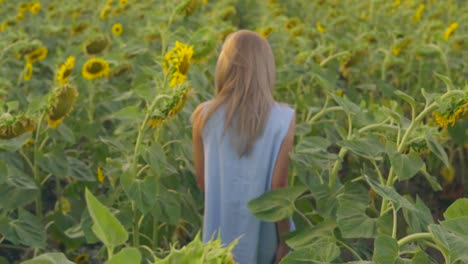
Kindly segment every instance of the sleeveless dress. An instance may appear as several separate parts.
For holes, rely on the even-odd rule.
[[[203,227],[203,243],[220,235],[223,244],[227,245],[239,237],[239,242],[233,250],[234,259],[240,264],[270,264],[274,262],[278,240],[275,223],[259,221],[247,208],[247,203],[251,200],[258,197],[271,189],[273,172],[281,145],[287,133],[295,111],[284,104],[275,103],[272,108],[262,135],[257,140],[250,154],[246,157],[239,158],[232,146],[228,133],[224,134],[224,111],[222,107],[217,109],[206,122],[202,135],[204,149],[205,187],[205,207]],[[295,228],[290,219],[291,229]]]

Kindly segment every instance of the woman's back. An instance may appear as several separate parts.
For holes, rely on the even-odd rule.
[[[233,251],[236,260],[241,264],[256,264],[273,263],[278,241],[275,223],[262,222],[253,216],[247,208],[247,203],[271,189],[273,172],[281,145],[288,131],[291,122],[294,116],[294,111],[289,107],[275,102],[271,110],[262,134],[257,139],[249,154],[240,158],[233,145],[232,134],[225,133],[224,120],[224,107],[220,107],[212,114],[206,122],[202,134],[204,154],[205,200],[205,208],[203,232],[203,241],[207,241],[211,238],[217,236],[219,230],[223,243],[227,244],[240,236],[239,242]]]

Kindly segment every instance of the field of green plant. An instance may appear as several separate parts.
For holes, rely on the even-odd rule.
[[[287,236],[287,244],[294,250],[280,263],[468,263],[468,198],[468,147],[468,32],[468,2],[461,0],[181,0],[174,1],[138,0],[0,0],[0,263],[234,263],[230,250],[235,244],[223,247],[218,240],[202,245],[199,235],[203,214],[203,195],[195,184],[192,151],[190,114],[199,103],[213,97],[215,64],[223,41],[228,34],[242,28],[256,31],[269,41],[274,51],[277,67],[276,100],[290,104],[296,111],[297,121],[295,148],[291,154],[290,187],[267,193],[249,203],[251,212],[264,221],[276,221],[292,216],[298,229]]]

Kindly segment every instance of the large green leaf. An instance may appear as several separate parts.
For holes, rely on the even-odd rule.
[[[396,176],[401,180],[407,180],[413,177],[417,172],[423,168],[424,163],[420,156],[413,152],[407,154],[397,153],[399,152],[389,155],[391,165],[393,166]]]
[[[306,177],[304,175],[300,175],[301,180],[306,184],[315,200],[315,211],[325,218],[331,217],[335,217],[336,211],[338,207],[338,202],[337,195],[343,192],[344,188],[338,184],[331,188],[330,188],[328,184],[320,182],[319,178],[318,176]]]
[[[73,157],[68,157],[67,160],[68,160],[69,168],[69,176],[70,176],[79,180],[84,181],[96,181],[96,179],[95,174],[93,174],[89,167],[85,163],[78,159]]]
[[[349,183],[345,185],[345,193],[338,195],[339,206],[337,212],[337,223],[344,238],[369,238],[374,237],[376,230],[376,225],[377,219],[369,217],[366,213],[366,209],[370,203],[367,190],[363,186],[356,183]]]
[[[433,224],[429,226],[429,229],[434,238],[434,240],[438,246],[444,254],[450,257],[450,263],[468,263],[468,232],[465,232],[465,235],[455,232],[461,230],[452,230],[449,228],[453,228],[452,224],[446,224],[449,226],[442,226]],[[466,231],[468,227],[465,225],[468,218],[465,217],[463,225],[462,230]],[[457,226],[460,227],[459,223]]]
[[[391,237],[386,235],[380,235],[375,239],[374,246],[374,251],[372,260],[380,264],[394,264],[398,257],[399,248],[398,245],[397,241]]]
[[[335,238],[326,237],[318,238],[312,243],[308,247],[304,247],[300,249],[294,251],[286,256],[279,264],[288,264],[311,263],[330,263],[339,256],[340,250],[336,243]]]
[[[139,179],[129,180],[130,184],[126,184],[125,190],[130,199],[134,201],[140,211],[144,214],[150,211],[153,206],[155,205],[156,201],[156,192],[158,185],[157,178],[153,176],[148,176],[143,180]],[[122,177],[128,176],[128,174],[122,174]]]
[[[66,258],[66,256],[62,253],[47,253],[26,261],[20,263],[23,264],[74,264],[74,262],[72,262]]]
[[[14,152],[18,151],[21,147],[27,143],[31,137],[31,133],[25,133],[17,137],[10,139],[0,139],[0,150],[3,150],[9,152]]]
[[[450,163],[449,162],[448,157],[444,149],[441,145],[430,133],[426,134],[426,142],[428,146],[432,153],[438,157],[444,164],[446,167],[450,167]]]
[[[444,213],[445,220],[446,219],[453,219],[455,218],[468,216],[468,198],[460,198],[450,205]]]
[[[287,239],[286,244],[287,242],[288,246],[295,250],[305,247],[307,247],[319,238],[324,237],[333,237],[333,231],[336,227],[336,223],[331,220],[325,220],[315,226],[306,228],[306,229],[295,231],[289,236],[292,238]]]
[[[39,155],[38,163],[40,168],[46,172],[50,173],[58,177],[62,178],[68,176],[69,170],[68,161],[66,156],[63,150],[57,149],[58,150],[44,154]]]
[[[413,233],[426,232],[428,231],[428,226],[434,223],[430,209],[426,206],[422,200],[418,196],[415,205],[414,203],[415,210],[408,210],[407,208],[403,208],[403,214],[406,221],[411,229]]]
[[[37,217],[23,209],[19,209],[18,219],[9,219],[5,217],[0,218],[0,232],[4,235],[6,239],[15,244],[21,244],[29,246],[33,248],[44,248],[46,245],[46,235],[45,230],[43,225]]]
[[[159,221],[169,224],[177,224],[180,220],[181,212],[180,195],[176,191],[167,189],[163,185],[157,193],[155,198],[154,198],[156,202],[154,206],[151,211],[152,215]]]
[[[22,171],[13,166],[7,166],[7,176],[3,175],[1,178],[3,182],[0,186],[0,209],[7,210],[7,211],[18,208],[22,207],[32,202],[35,198],[38,192],[37,186],[33,179]],[[5,170],[5,167],[2,168]]]
[[[389,186],[381,185],[379,182],[372,178],[366,175],[364,175],[365,178],[371,187],[377,194],[393,203],[397,210],[403,207],[404,208],[414,211],[416,211],[416,207],[410,202],[405,198],[398,193],[395,189]]]
[[[381,160],[381,154],[385,152],[385,148],[379,141],[376,137],[369,136],[366,138],[358,138],[337,142],[338,145],[344,147],[348,149],[355,154],[368,159],[377,160]]]
[[[93,220],[93,231],[96,235],[106,246],[110,247],[114,247],[122,244],[126,242],[128,238],[128,234],[122,225],[115,216],[111,213],[109,209],[99,202],[97,198],[86,188],[85,195],[86,201],[88,209],[90,215]]]
[[[118,253],[105,263],[106,264],[140,264],[141,262],[141,254],[138,250],[137,248],[124,248]]]
[[[401,98],[411,105],[414,108],[416,108],[416,102],[414,98],[400,90],[396,90],[394,93]]]
[[[258,218],[265,221],[275,222],[289,217],[293,215],[294,209],[294,203],[297,198],[308,189],[304,187],[288,187],[270,191],[253,200],[248,203],[248,207],[253,214]]]
[[[154,174],[159,175],[165,170],[166,162],[166,156],[164,151],[162,147],[159,143],[155,142],[153,142],[149,148],[148,147],[144,156],[146,161],[150,167]]]

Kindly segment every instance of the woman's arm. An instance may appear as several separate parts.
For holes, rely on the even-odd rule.
[[[192,139],[193,143],[193,152],[194,158],[195,176],[198,186],[204,193],[204,151],[202,137],[202,130],[200,119],[202,115],[201,111],[203,106],[201,103],[194,112],[193,117]]]
[[[295,130],[295,117],[293,117],[288,130],[287,134],[284,139],[281,146],[275,166],[273,174],[272,185],[272,189],[276,189],[288,186],[288,169],[290,161],[289,157],[289,153],[291,152],[293,145]],[[278,234],[280,241],[280,245],[285,246],[283,238],[285,234],[289,232],[290,227],[289,223],[289,219],[284,219],[276,223]]]

